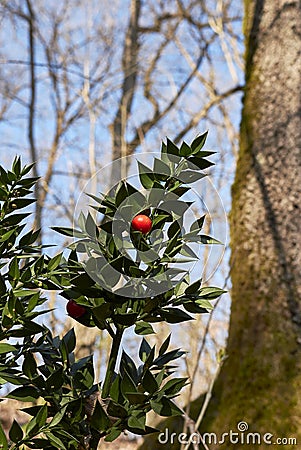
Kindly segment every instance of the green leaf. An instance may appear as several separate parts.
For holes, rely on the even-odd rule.
[[[207,313],[213,309],[213,306],[206,300],[199,300],[201,301],[192,302],[188,302],[183,305],[186,310],[191,313],[198,314]]]
[[[74,328],[71,328],[63,338],[64,341],[66,345],[67,350],[70,354],[75,348],[76,344],[76,338],[74,330]]]
[[[144,362],[144,368],[147,368],[152,366],[155,354],[155,347],[154,345],[151,349],[151,350],[146,359]]]
[[[179,323],[184,321],[193,320],[194,320],[192,317],[180,309],[178,308],[163,308],[159,311],[162,317],[166,322],[171,323]]]
[[[145,372],[145,373],[142,380],[142,384],[145,390],[151,394],[154,394],[158,389],[159,388],[156,380],[152,373],[147,369]]]
[[[18,214],[11,214],[5,217],[7,218],[3,219],[2,225],[7,226],[19,225],[23,219],[24,219],[30,215],[31,213],[22,213]]]
[[[130,416],[128,420],[128,426],[134,428],[145,430],[146,420],[146,413],[143,411],[136,410],[132,411]]]
[[[141,435],[147,435],[152,433],[156,433],[160,432],[160,430],[152,427],[147,426],[146,425],[144,430],[142,430],[137,428],[131,427],[128,426],[128,431],[129,431],[134,434]]]
[[[170,167],[160,159],[156,158],[154,158],[154,161],[153,170],[156,178],[158,179],[158,175],[160,175],[159,178],[160,180],[160,176],[164,175],[165,176],[170,176],[171,172]]]
[[[18,209],[18,210],[26,207],[35,202],[37,201],[34,199],[27,199],[23,198],[21,199],[14,199],[11,204],[11,207],[14,209]]]
[[[130,313],[119,314],[115,314],[113,317],[114,322],[119,323],[117,324],[123,325],[130,326],[134,324],[136,320],[138,315],[137,313],[129,312]]]
[[[39,179],[39,177],[27,177],[22,179],[17,182],[17,185],[29,187],[32,187]]]
[[[85,237],[83,232],[79,230],[71,228],[65,227],[51,227],[53,230],[63,235],[71,237],[75,237],[80,238]]]
[[[61,261],[62,257],[62,253],[59,253],[59,254],[53,257],[48,263],[47,269],[48,271],[52,271],[56,269],[59,265]]]
[[[53,427],[60,423],[60,422],[63,418],[65,414],[66,410],[68,406],[68,404],[66,404],[59,412],[55,414],[55,415],[49,424],[49,428],[52,427]]]
[[[191,233],[188,233],[184,235],[183,236],[183,240],[185,240],[189,242],[199,242],[203,244],[219,244],[223,245],[222,242],[221,242],[214,238],[206,235],[195,235],[195,232]]]
[[[33,244],[37,239],[40,233],[40,229],[39,229],[35,231],[29,231],[28,233],[21,237],[21,238],[19,242],[19,246],[20,248]]]
[[[155,179],[152,169],[149,168],[143,164],[139,161],[137,161],[138,164],[139,176],[142,186],[147,189],[151,189],[153,186]]]
[[[7,201],[8,195],[8,194],[7,190],[2,187],[0,187],[0,201]]]
[[[138,374],[136,366],[134,362],[130,356],[123,350],[122,353],[120,365],[120,372],[122,376],[126,373],[128,373],[134,382],[137,383],[138,378]]]
[[[113,400],[118,403],[120,401],[119,398],[121,395],[120,382],[121,384],[121,376],[118,374],[111,385],[110,392],[110,396],[112,399]]]
[[[94,374],[93,357],[91,356],[87,358],[85,363],[77,370],[75,375],[74,376],[74,383],[76,387],[77,388],[83,390],[89,389],[93,386],[94,380]],[[78,364],[80,360],[75,364]]]
[[[85,223],[85,230],[88,235],[89,236],[93,238],[93,239],[97,237],[99,233],[98,227],[90,213],[88,213],[87,216]]]
[[[104,441],[108,442],[112,442],[113,441],[119,437],[122,431],[116,427],[112,427],[109,433],[105,438]]]
[[[18,264],[18,259],[15,257],[14,257],[11,262],[9,266],[9,276],[14,280],[20,279],[19,278],[20,276],[20,272]]]
[[[165,340],[161,346],[159,350],[159,356],[163,355],[163,353],[164,355],[169,346],[171,337],[171,334],[169,334],[167,338]]]
[[[127,415],[128,414],[126,409],[121,405],[111,400],[110,399],[107,410],[108,415],[113,416],[111,417],[125,418]]]
[[[204,298],[212,300],[213,299],[217,298],[222,295],[222,294],[228,292],[221,288],[215,287],[203,287],[205,288],[201,288],[198,293],[198,298]]]
[[[206,174],[198,172],[191,170],[183,170],[178,176],[179,179],[183,182],[188,184],[193,183],[207,176],[206,175]]]
[[[130,403],[134,405],[138,405],[145,403],[148,399],[148,395],[144,394],[140,392],[126,392],[125,394]]]
[[[102,407],[99,401],[97,400],[93,414],[90,421],[90,426],[95,429],[101,432],[107,430],[110,426],[110,420],[108,416]]]
[[[3,234],[0,239],[0,242],[4,242],[8,240],[9,240],[10,237],[16,232],[16,228],[13,229]]]
[[[215,165],[214,163],[203,158],[193,157],[192,157],[187,160],[191,163],[190,168],[193,168],[192,164],[196,166],[197,166],[198,169],[203,170],[212,166]]]
[[[60,389],[64,383],[63,368],[62,366],[61,366],[50,375],[46,380],[46,386],[49,393],[53,393]]]
[[[166,417],[182,415],[183,411],[174,404],[171,400],[164,396],[158,401],[150,400],[150,404],[153,410],[158,414]]]
[[[196,260],[200,259],[199,258],[197,254],[188,246],[190,245],[184,244],[183,244],[181,249],[180,252],[181,255],[190,257]]]
[[[67,450],[67,449],[62,441],[62,440],[52,433],[48,431],[45,431],[45,433],[49,440],[51,444],[52,444],[55,446],[54,448],[62,450]]]
[[[33,402],[39,398],[40,396],[38,391],[35,387],[31,386],[24,386],[15,389],[7,395],[7,398],[10,398],[25,402]]]
[[[191,204],[192,203],[182,201],[177,199],[173,199],[171,200],[167,200],[161,203],[160,205],[160,209],[164,210],[166,214],[166,211],[172,214],[172,221],[174,221],[174,217],[179,217],[177,218],[182,219],[183,216],[186,211],[190,208]]]
[[[197,232],[202,229],[206,215],[203,215],[202,217],[193,222],[191,226],[190,227],[190,232],[194,232],[193,231]]]
[[[138,321],[135,326],[135,330],[134,330],[137,335],[145,335],[154,334],[155,332],[153,329],[153,328],[150,323],[143,321]]]
[[[44,406],[41,406],[36,416],[32,418],[28,424],[27,423],[26,431],[28,436],[35,436],[44,425],[45,425],[48,414],[48,409],[46,404],[42,405]]]
[[[104,303],[91,309],[93,316],[95,316],[97,320],[101,322],[110,317],[112,310],[112,305],[109,303]]]
[[[41,438],[33,438],[26,444],[30,445],[30,449],[40,450],[41,449],[46,449],[50,450],[50,445],[49,440]],[[23,448],[21,449],[23,450]]]
[[[13,182],[17,180],[17,178],[16,174],[8,170],[7,173],[9,181]]]
[[[4,185],[9,184],[11,184],[9,179],[7,175],[7,173],[1,165],[0,168],[0,183]]]
[[[124,372],[121,382],[121,389],[122,393],[126,398],[126,394],[127,392],[136,393],[137,391],[136,385],[127,372]]]
[[[193,154],[196,154],[200,152],[200,151],[203,147],[206,141],[208,133],[208,131],[205,132],[205,133],[195,138],[191,144],[191,149],[193,150]]]
[[[23,438],[23,431],[22,429],[16,420],[14,420],[9,432],[9,436],[11,440],[15,443],[19,443]],[[1,449],[1,445],[0,447]]]
[[[32,296],[36,294],[37,294],[38,291],[36,290],[31,290],[21,289],[19,290],[13,290],[13,293],[15,297],[23,297]],[[28,311],[28,308],[27,309]]]
[[[190,187],[181,186],[174,188],[170,189],[170,193],[171,192],[177,196],[177,197],[181,197],[183,195],[191,189]]]
[[[0,272],[0,296],[2,296],[5,292],[6,294],[6,285],[4,279],[1,274]]]
[[[188,295],[189,294],[193,294],[198,292],[200,288],[202,280],[201,279],[196,281],[187,287],[184,292]]]
[[[177,359],[182,356],[185,352],[178,349],[174,349],[158,357],[153,361],[153,365],[155,366],[162,367],[166,364],[173,360]]]
[[[125,181],[123,179],[118,185],[116,192],[115,198],[116,200],[116,206],[118,206],[119,207],[122,202],[127,198],[129,194],[128,195],[127,185]]]
[[[33,163],[26,165],[22,168],[21,175],[23,177],[32,169],[35,164],[36,163]]]
[[[201,236],[197,236],[200,238],[200,242],[204,244],[221,244],[223,243],[218,240],[210,236],[204,235],[199,235]]]
[[[143,339],[140,346],[139,351],[139,357],[141,360],[141,361],[145,362],[147,358],[151,352],[152,349],[148,342],[147,342],[144,337]]]
[[[180,153],[179,151],[180,156],[182,156],[186,157],[192,154],[193,150],[192,149],[188,144],[183,141],[183,142],[180,148]]]
[[[17,348],[14,346],[10,344],[6,343],[0,343],[0,354],[1,354],[17,351]]]
[[[187,383],[188,378],[174,378],[176,379],[169,380],[163,387],[160,391],[165,393],[165,395],[174,395],[178,393]]]
[[[33,355],[29,352],[25,354],[23,363],[22,368],[23,371],[26,376],[30,379],[35,378],[33,377],[37,375],[37,364]]]
[[[29,384],[29,380],[28,379],[21,376],[19,372],[13,373],[15,372],[10,371],[10,373],[6,373],[8,372],[1,371],[0,373],[1,379],[12,384],[17,385],[24,385]]]
[[[155,216],[153,220],[152,228],[153,230],[155,229],[162,228],[166,222],[170,222],[172,221],[172,217],[171,214],[165,213],[167,214],[160,214]]]
[[[179,149],[171,140],[167,138],[166,143],[167,141],[166,148],[166,153],[174,155],[179,156],[180,151],[179,150]]]
[[[2,427],[1,422],[0,421],[0,436],[1,450],[8,450],[8,444],[7,439]]]
[[[178,221],[174,221],[169,227],[167,232],[169,239],[176,238],[181,232],[181,227]]]

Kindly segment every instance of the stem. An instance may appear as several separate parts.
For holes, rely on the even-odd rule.
[[[121,342],[122,337],[124,330],[123,328],[119,328],[118,324],[116,327],[116,332],[113,338],[113,340],[110,355],[105,378],[103,385],[102,392],[102,399],[106,399],[109,395],[110,388],[112,381],[116,364],[117,360],[118,353]]]

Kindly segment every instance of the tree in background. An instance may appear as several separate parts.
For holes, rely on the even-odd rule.
[[[301,181],[300,134],[301,126],[300,103],[300,84],[301,62],[299,57],[300,47],[300,5],[296,2],[283,1],[279,2],[259,0],[255,2],[245,2],[246,70],[246,88],[241,128],[240,149],[235,182],[232,189],[233,203],[231,215],[232,281],[232,308],[229,337],[228,356],[214,390],[214,395],[204,427],[219,433],[232,429],[237,430],[237,424],[242,420],[247,422],[250,432],[273,433],[273,442],[278,437],[295,437],[299,445],[301,439],[300,370],[301,295],[300,262],[300,191]],[[254,442],[253,448],[267,448],[266,444]],[[227,449],[238,447],[227,442]],[[282,446],[286,448],[297,448],[294,444]],[[241,443],[238,448],[250,447]]]

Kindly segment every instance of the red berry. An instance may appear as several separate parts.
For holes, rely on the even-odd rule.
[[[74,300],[69,300],[66,307],[67,312],[71,317],[76,319],[79,318],[85,314],[86,310],[86,308],[82,306],[77,304]]]
[[[152,220],[147,216],[142,214],[138,214],[140,215],[135,216],[131,223],[132,227],[135,231],[139,231],[144,234],[146,234],[151,230],[152,226]]]

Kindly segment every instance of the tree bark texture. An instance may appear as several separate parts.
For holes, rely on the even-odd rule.
[[[277,0],[245,0],[246,76],[246,87],[241,128],[240,150],[235,181],[232,190],[233,203],[230,221],[232,257],[232,305],[227,358],[215,387],[213,400],[203,427],[219,433],[237,429],[237,423],[243,420],[248,423],[249,432],[270,433],[274,435],[273,441],[278,437],[296,437],[301,446],[301,252],[300,245],[301,223],[300,216],[301,176],[301,98],[300,94],[301,68],[301,14],[299,1]],[[269,447],[262,442],[251,447],[263,449]],[[237,444],[226,444],[227,449],[238,448]],[[240,444],[239,448],[250,448],[250,444]],[[284,445],[286,449],[299,447]]]

